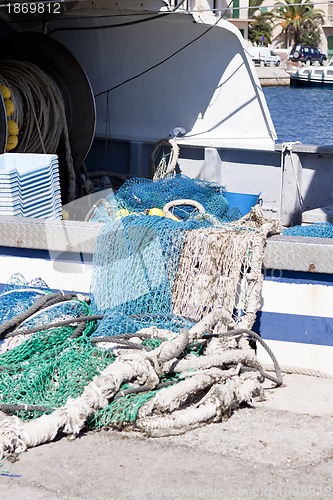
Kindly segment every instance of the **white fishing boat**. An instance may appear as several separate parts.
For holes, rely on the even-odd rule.
[[[332,60],[325,66],[304,66],[295,70],[289,72],[290,78],[290,85],[298,87],[323,87],[328,88],[333,87],[333,62]]]
[[[45,18],[42,14],[1,11],[2,29],[7,35],[1,39],[0,59],[23,60],[38,65],[49,74],[54,75],[64,97],[74,167],[77,177],[82,176],[91,183],[100,171],[128,177],[151,175],[151,156],[156,144],[177,128],[183,130],[177,140],[180,149],[179,164],[182,172],[190,177],[216,181],[233,193],[261,193],[263,214],[272,219],[280,219],[285,226],[300,224],[304,212],[333,203],[331,190],[333,147],[294,144],[276,145],[276,134],[258,78],[239,31],[230,23],[205,12],[186,12],[163,1],[145,0],[139,3],[127,0],[121,2],[99,0],[92,2],[51,3]],[[330,309],[333,298],[333,281],[332,240],[278,235],[268,239],[264,257],[262,303],[255,327],[272,349],[281,364],[333,373],[333,316]],[[4,289],[13,274],[21,273],[28,281],[40,276],[52,289],[88,293],[91,285],[92,261],[97,237],[101,230],[101,224],[82,220],[55,220],[2,216],[0,220],[0,288]],[[59,157],[63,204],[71,200],[71,172],[66,161],[66,147],[61,140],[57,153]],[[8,135],[5,110],[2,117],[2,146],[4,151]],[[311,71],[333,71],[330,66]],[[259,355],[266,362],[265,353],[259,351]],[[85,172],[79,171],[84,160]]]

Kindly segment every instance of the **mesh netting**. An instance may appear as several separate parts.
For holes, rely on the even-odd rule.
[[[188,231],[197,228],[211,225],[210,221],[199,221],[192,219],[180,223],[164,217],[152,216],[129,216],[124,218],[119,222],[115,222],[108,225],[102,230],[98,239],[94,256],[94,270],[91,289],[92,300],[97,311],[102,312],[109,311],[122,313],[128,316],[133,315],[161,313],[172,314],[171,294],[173,284],[177,269],[179,257]]]
[[[162,209],[170,201],[182,199],[190,199],[198,202],[203,206],[207,213],[213,215],[219,222],[229,222],[241,218],[241,213],[236,207],[229,207],[228,203],[224,196],[225,191],[223,187],[216,183],[197,179],[192,179],[182,175],[175,175],[163,179],[153,180],[145,178],[133,178],[126,181],[114,195],[109,196],[106,200],[107,203],[99,204],[92,219],[95,221],[106,222],[117,216],[117,211],[123,209],[137,213],[143,213],[152,208],[157,208]],[[186,219],[194,213],[193,207],[186,205],[182,205],[174,208],[173,214],[181,219]]]
[[[27,332],[63,321],[91,315],[91,308],[86,302],[75,299],[53,304],[37,312],[21,322],[13,335],[0,341],[0,384],[1,404],[44,406],[43,413],[48,408],[52,410],[64,404],[69,397],[75,397],[80,395],[84,387],[110,363],[115,359],[107,350],[94,347],[89,340],[90,335],[96,328],[96,321],[88,319],[81,338],[71,338],[76,330],[79,323],[65,326],[51,326],[47,329],[31,333]],[[45,292],[38,290],[26,288],[27,283],[15,276],[9,283],[6,289],[11,289],[0,294],[0,303],[2,307],[2,316],[0,325],[18,313],[22,316]],[[25,420],[39,416],[41,410],[36,411],[18,411],[18,415]],[[36,280],[35,284],[41,285],[41,280]],[[21,290],[18,286],[25,286]]]
[[[333,224],[328,222],[323,223],[318,223],[305,225],[301,225],[283,229],[283,234],[289,236],[309,237],[326,238],[333,238]]]
[[[51,291],[45,284],[45,290],[25,288],[29,285],[44,286],[42,279],[28,283],[20,275],[15,275],[7,285],[4,292],[0,294],[0,302],[3,306],[1,324],[5,324],[17,312],[22,318],[13,335],[0,340],[0,383],[1,405],[22,405],[29,408],[10,411],[24,420],[38,418],[41,413],[51,412],[65,404],[68,399],[80,396],[84,388],[111,363],[116,359],[110,351],[92,344],[90,338],[95,331],[98,321],[88,320],[80,338],[73,338],[78,324],[74,320],[84,316],[91,316],[92,310],[87,303],[75,298],[46,307],[23,319],[25,313],[47,291],[51,295]],[[104,409],[97,412],[88,423],[88,428],[99,428],[111,425],[117,426],[135,421],[139,408],[158,392],[154,390],[138,394],[129,394],[124,397],[116,399]],[[133,331],[159,322],[159,315],[154,316],[145,315],[138,317],[126,318],[116,332]],[[192,326],[190,322],[169,314],[169,326],[176,331],[185,325]],[[152,350],[162,342],[157,339],[145,339],[142,344]],[[57,326],[60,322],[73,319],[73,325]],[[123,391],[129,387],[125,383]],[[46,325],[51,325],[45,330]]]
[[[36,334],[28,341],[0,356],[0,368],[8,367],[0,370],[0,382],[1,402],[9,404],[42,405],[53,409],[65,404],[68,397],[75,397],[80,395],[84,387],[112,361],[108,351],[93,347],[86,336],[75,339],[69,339],[75,328],[71,327],[63,327],[59,329],[52,329],[46,332],[40,332]],[[29,412],[23,412],[19,415],[23,418],[31,418],[37,414]]]
[[[92,337],[120,335],[126,333],[134,333],[142,329],[154,326],[161,329],[166,329],[178,333],[180,329],[185,327],[190,328],[194,323],[188,319],[172,314],[164,313],[159,313],[135,315],[129,315],[119,312],[112,312],[106,312],[103,320],[99,324],[96,330],[92,335]]]
[[[5,287],[4,292],[11,290],[21,290],[25,288],[28,289],[38,290],[46,292],[51,292],[51,290],[46,283],[42,278],[35,278],[29,281],[25,279],[21,273],[16,273],[11,276]]]
[[[171,403],[165,407],[171,414],[172,425],[188,428],[221,416],[237,404],[249,401],[259,388],[261,378],[251,372],[239,372],[240,363],[260,371],[260,366],[245,338],[210,338],[217,322],[224,323],[220,313],[224,307],[235,327],[236,323],[231,317],[236,306],[244,312],[245,326],[252,323],[259,304],[264,235],[255,228],[264,224],[262,215],[253,209],[248,220],[243,219],[237,224],[227,224],[233,217],[223,196],[223,189],[218,185],[177,176],[156,181],[138,179],[129,181],[117,192],[115,202],[110,199],[100,205],[108,222],[100,231],[94,256],[94,265],[89,305],[85,299],[53,293],[38,280],[39,288],[28,287],[21,279],[0,295],[1,314],[0,325],[0,372],[1,409],[4,405],[31,405],[31,409],[19,407],[19,416],[25,421],[62,407],[48,418],[47,414],[36,426],[26,425],[20,439],[24,441],[29,434],[28,447],[50,439],[49,428],[44,422],[51,422],[64,432],[76,434],[88,422],[89,427],[121,426],[133,422],[145,431],[161,425],[170,428],[170,420],[156,423],[165,405],[163,393],[156,404],[157,412],[154,416],[155,397],[170,388],[176,391],[164,393]],[[211,215],[188,212],[186,207],[180,207],[181,221],[161,216],[142,214],[150,207],[160,208],[176,197],[198,201]],[[15,432],[10,433],[0,424],[0,457]],[[114,220],[114,207],[140,213]],[[194,402],[194,406],[184,420],[183,407]],[[100,322],[91,317],[97,313],[105,316]],[[210,395],[210,389],[215,383],[217,392]],[[7,449],[15,449],[16,445],[9,444]],[[146,416],[151,414],[152,421],[147,421]],[[233,383],[224,386],[226,380]]]
[[[7,284],[4,290],[0,295],[0,324],[5,322],[22,313],[35,303],[36,299],[46,294],[51,292],[43,280],[37,279],[27,282],[21,274],[18,273],[13,275]]]
[[[224,188],[216,183],[193,179],[180,175],[176,175],[157,180],[134,178],[124,183],[114,196],[99,205],[92,220],[106,221],[116,217],[122,209],[134,214],[108,224],[100,234],[94,257],[94,272],[91,289],[92,301],[97,312],[107,312],[95,335],[114,335],[153,325],[178,332],[181,327],[188,326],[187,320],[179,318],[176,326],[172,308],[172,292],[180,255],[188,232],[193,230],[229,222],[241,216],[239,209],[230,208],[224,196]],[[208,215],[199,214],[192,206],[182,205],[174,208],[173,213],[180,221],[154,215],[142,215],[152,208],[162,209],[168,202],[180,199],[189,199],[201,203]]]
[[[77,300],[69,300],[65,301],[56,295],[49,306],[45,304],[38,310],[34,312],[27,311],[31,305],[36,304],[40,296],[33,294],[34,290],[25,289],[21,290],[14,290],[0,294],[0,303],[4,299],[10,308],[10,301],[15,305],[20,301],[20,307],[15,309],[19,309],[18,318],[21,318],[15,328],[16,335],[0,340],[0,353],[2,354],[11,349],[23,343],[31,337],[32,333],[20,333],[33,329],[33,333],[37,331],[39,327],[50,324],[51,325],[66,320],[74,319],[83,316],[91,314],[91,309],[85,302]],[[54,296],[48,293],[48,295],[51,299]],[[30,346],[26,347],[29,351]]]
[[[44,293],[46,292],[38,290],[22,289],[21,291],[11,290],[0,295],[0,324],[8,320],[23,312],[35,303],[36,299],[46,294]]]
[[[57,408],[64,405],[68,399],[80,396],[85,387],[111,363],[116,359],[110,351],[94,346],[89,339],[96,330],[97,322],[93,319],[88,321],[82,335],[78,338],[72,338],[78,325],[74,320],[84,316],[90,316],[92,311],[88,303],[75,299],[64,302],[54,304],[39,311],[23,320],[15,331],[17,335],[1,340],[0,345],[2,352],[0,356],[0,383],[1,405],[23,405],[30,408],[10,411],[24,420],[38,418],[41,413],[53,412]],[[89,428],[100,428],[110,426],[120,426],[135,422],[139,408],[155,395],[158,389],[137,394],[128,394],[113,401],[103,409],[96,412],[87,424]],[[5,296],[8,306],[10,301],[14,304],[21,300],[20,315],[31,307],[33,289],[19,289],[17,284],[14,290],[0,294],[0,302]],[[143,315],[139,317],[126,318],[118,332],[124,333],[124,329],[135,332],[140,328],[159,323],[163,315]],[[176,331],[185,325],[190,327],[193,323],[173,315],[168,315],[169,327]],[[143,341],[143,346],[152,349],[160,345],[161,340],[148,338]],[[73,318],[73,325],[56,326],[59,322]],[[53,322],[55,325],[34,333],[25,333],[32,329],[44,328]],[[128,390],[129,385],[125,383],[121,390]],[[39,299],[39,293],[33,297]]]
[[[178,199],[192,199],[202,204],[208,213],[212,214],[219,218],[228,217],[228,204],[223,195],[225,191],[222,186],[216,183],[189,178],[183,175],[177,175],[153,181],[152,179],[134,178],[127,181],[117,192],[115,197],[119,206],[126,209],[140,212],[155,207],[162,209],[166,203]],[[194,211],[192,207],[177,207],[174,212],[176,216],[184,217],[184,213],[188,215]]]
[[[87,315],[91,314],[91,310],[88,304],[79,300],[73,299],[68,301],[54,304],[39,311],[22,322],[17,331],[33,328],[50,323],[67,320],[73,318],[77,318],[81,315]]]
[[[258,307],[261,287],[263,276],[261,271],[264,245],[265,240],[260,232],[246,228],[216,228],[212,227],[192,231],[188,233],[178,266],[177,275],[173,289],[173,311],[179,315],[189,317],[196,321],[201,320],[212,308],[221,307],[228,316],[233,318],[239,326],[249,328],[253,325]]]
[[[138,412],[141,406],[151,399],[156,393],[156,391],[152,391],[142,394],[132,394],[116,400],[102,410],[98,410],[88,423],[88,427],[91,429],[103,429],[110,427],[122,427],[127,425],[125,424],[131,424],[136,421]]]
[[[133,424],[137,418],[139,409],[146,403],[155,396],[158,390],[152,390],[139,394],[128,394],[121,398],[117,398],[104,408],[97,411],[87,424],[90,429],[101,429],[111,427],[117,427],[122,428],[129,424]],[[122,390],[126,390],[129,386],[125,383]]]

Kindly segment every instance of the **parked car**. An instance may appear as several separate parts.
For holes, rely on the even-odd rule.
[[[265,66],[273,64],[276,66],[279,66],[281,61],[280,57],[271,49],[267,47],[251,47],[249,50],[250,55],[254,63],[259,65],[263,63],[264,65]]]
[[[327,56],[323,53],[322,53],[316,48],[308,46],[304,46],[299,44],[294,46],[291,51],[289,55],[289,60],[295,62],[303,62],[310,65],[317,61],[322,65],[326,59],[327,61]]]

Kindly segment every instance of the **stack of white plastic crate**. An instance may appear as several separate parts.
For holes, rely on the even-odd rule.
[[[45,154],[5,153],[0,156],[0,216],[19,216],[49,219],[61,219],[62,215],[58,159],[57,155]]]

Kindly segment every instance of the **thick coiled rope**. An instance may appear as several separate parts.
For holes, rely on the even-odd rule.
[[[56,154],[60,141],[64,140],[68,173],[68,201],[75,199],[76,181],[66,116],[65,105],[59,88],[55,81],[48,75],[35,65],[29,62],[8,60],[2,60],[0,64],[0,83],[9,88],[14,108],[11,117],[17,124],[19,129],[18,144],[14,151],[20,153],[39,153]]]

